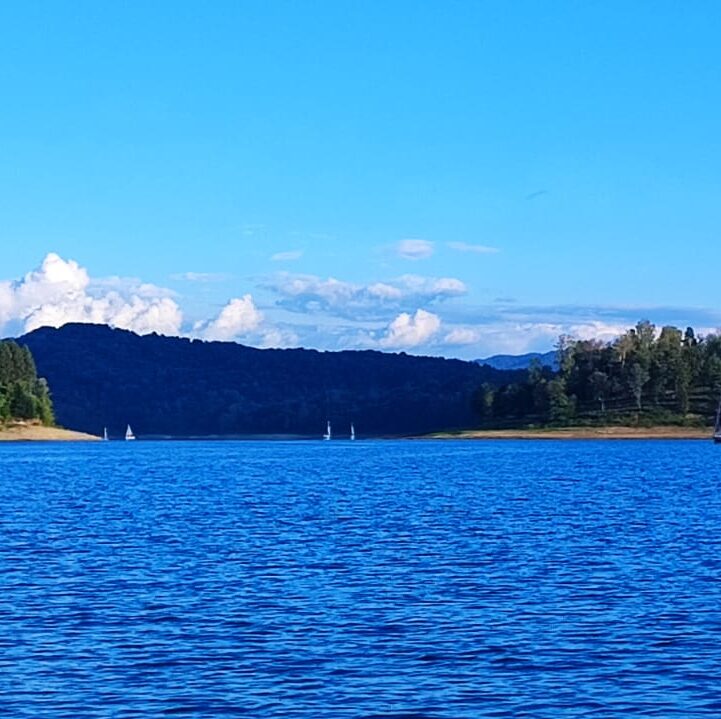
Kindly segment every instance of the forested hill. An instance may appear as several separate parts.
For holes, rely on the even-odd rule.
[[[99,434],[106,425],[112,435],[120,435],[129,422],[137,435],[294,434],[321,436],[329,419],[337,436],[347,435],[352,420],[359,436],[408,434],[470,426],[478,421],[470,398],[481,383],[497,386],[519,379],[524,373],[504,372],[470,362],[367,351],[320,352],[312,350],[260,350],[232,343],[205,342],[153,335],[140,337],[130,332],[98,325],[70,324],[59,329],[41,328],[17,340],[31,349],[40,372],[51,382],[57,420],[68,428]]]
[[[45,379],[38,377],[34,360],[29,350],[11,341],[3,340],[0,344],[0,423],[5,423],[11,420],[37,420],[49,426],[54,423],[52,404]]]
[[[592,423],[705,424],[712,422],[721,390],[721,335],[715,334],[699,337],[690,326],[684,331],[670,325],[659,329],[647,320],[642,320],[610,344],[595,340],[574,340],[568,337],[560,337],[557,355],[560,370],[555,373],[535,362],[523,381],[511,383],[501,388],[481,387],[476,396],[476,403],[482,423],[487,426],[534,423],[563,425]]]

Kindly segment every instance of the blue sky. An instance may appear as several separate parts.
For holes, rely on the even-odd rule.
[[[0,10],[0,150],[0,334],[68,320],[103,321],[141,331],[163,331],[264,345],[301,345],[325,348],[365,347],[465,357],[549,348],[559,331],[606,338],[642,317],[712,330],[721,323],[716,283],[720,266],[721,189],[720,6],[717,2],[335,2],[4,3]]]

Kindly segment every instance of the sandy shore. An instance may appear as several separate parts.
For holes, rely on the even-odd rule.
[[[96,441],[101,438],[92,435],[54,427],[48,427],[37,425],[31,425],[14,424],[4,428],[0,428],[0,441]]]
[[[455,433],[437,433],[426,436],[433,439],[616,439],[699,439],[710,440],[714,431],[710,428],[697,428],[666,426],[652,427],[632,427],[615,426],[611,427],[576,427],[552,429],[486,430],[472,430]]]

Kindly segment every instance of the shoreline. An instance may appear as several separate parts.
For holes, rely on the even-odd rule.
[[[491,430],[471,430],[456,432],[442,432],[426,435],[421,439],[452,439],[475,440],[509,439],[544,440],[576,440],[591,439],[602,440],[615,439],[620,440],[633,439],[656,440],[660,439],[699,440],[712,440],[713,428],[676,427],[672,426],[640,427],[616,426],[608,427],[579,427],[536,429]]]
[[[16,423],[0,429],[0,442],[7,441],[99,441],[100,437],[80,432],[54,427],[50,427],[34,424],[18,424]]]

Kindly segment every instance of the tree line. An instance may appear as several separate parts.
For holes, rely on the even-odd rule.
[[[475,393],[473,401],[477,413],[485,425],[542,424],[560,425],[617,423],[664,424],[705,424],[712,421],[721,388],[721,335],[698,336],[690,326],[683,331],[673,326],[664,326],[659,330],[649,320],[642,320],[611,343],[598,340],[579,340],[563,335],[557,342],[557,371],[532,363],[523,381],[510,383],[497,388],[485,383]]]
[[[14,342],[5,340],[0,342],[0,422],[4,423],[12,419],[31,420],[38,420],[47,425],[52,425],[54,421],[53,408],[47,383],[44,379],[38,377],[34,359],[29,349]]]

